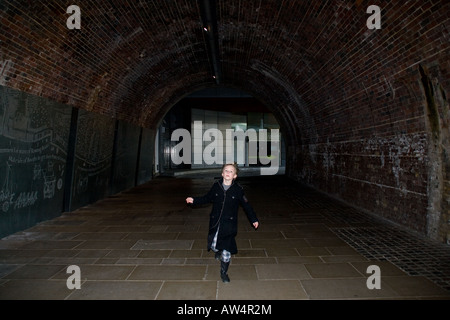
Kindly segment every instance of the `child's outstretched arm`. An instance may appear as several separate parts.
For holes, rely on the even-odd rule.
[[[259,225],[259,221],[256,216],[256,214],[253,208],[248,201],[243,192],[242,193],[242,197],[240,200],[240,202],[249,220],[252,224],[256,231],[257,228],[258,230]]]
[[[190,204],[201,205],[205,204],[210,203],[212,202],[214,197],[213,196],[216,192],[213,191],[214,187],[214,184],[213,187],[211,187],[207,194],[203,196],[189,197],[186,198],[186,203]]]

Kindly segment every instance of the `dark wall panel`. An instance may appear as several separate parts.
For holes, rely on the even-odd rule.
[[[138,185],[146,182],[152,179],[153,173],[154,144],[155,136],[155,130],[143,128],[142,133],[140,150],[139,167],[137,174],[137,183]]]
[[[136,170],[138,151],[139,145],[140,127],[135,126],[119,120],[116,135],[116,143],[113,164],[113,179],[111,189],[111,193],[114,194],[129,188],[135,186]]]
[[[5,87],[0,86],[0,237],[29,227],[41,221],[55,217],[61,214],[63,203],[65,175],[65,166],[67,155],[67,145],[70,127],[71,108],[65,105]]]
[[[109,195],[109,191],[111,172],[111,166],[113,150],[115,124],[116,120],[80,109],[78,115],[77,134],[75,150],[74,169],[72,185],[72,196],[70,209],[73,210],[82,206],[92,203]]]
[[[59,216],[65,211],[71,211],[150,180],[153,173],[153,163],[155,130],[143,128],[102,115],[79,109],[13,89],[0,86],[0,238],[33,226],[40,222]]]

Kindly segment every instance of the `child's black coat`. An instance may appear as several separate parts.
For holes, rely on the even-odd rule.
[[[217,238],[216,249],[221,250],[226,250],[233,254],[237,254],[237,247],[235,237],[237,235],[238,219],[238,213],[239,205],[242,205],[248,219],[251,223],[258,222],[255,212],[245,196],[244,191],[242,186],[233,180],[232,184],[226,192],[222,186],[223,178],[219,180],[215,181],[213,185],[207,194],[201,197],[194,197],[193,205],[199,205],[209,203],[214,204],[210,213],[209,230],[207,240],[207,248],[209,252],[211,245],[218,228],[219,232]]]

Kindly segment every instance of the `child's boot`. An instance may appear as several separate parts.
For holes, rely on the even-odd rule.
[[[221,278],[224,283],[229,282],[230,282],[230,280],[227,274],[228,269],[230,262],[225,262],[221,261],[221,267],[220,271],[221,275]]]

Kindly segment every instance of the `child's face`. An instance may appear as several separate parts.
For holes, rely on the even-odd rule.
[[[226,180],[231,180],[236,178],[237,176],[235,168],[233,166],[229,165],[230,166],[225,166],[222,173],[222,177]]]

